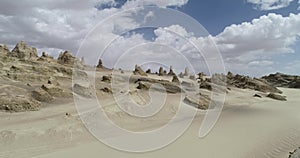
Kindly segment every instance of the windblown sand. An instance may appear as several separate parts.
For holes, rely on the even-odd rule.
[[[296,89],[280,88],[287,97],[289,101],[283,102],[264,97],[260,98],[251,97],[257,92],[246,89],[238,89],[234,88],[227,94],[224,108],[219,120],[211,132],[205,138],[198,138],[198,131],[205,113],[199,112],[190,127],[178,140],[164,148],[156,151],[138,154],[118,151],[107,146],[95,139],[85,128],[77,115],[77,113],[74,103],[70,102],[46,106],[39,111],[19,113],[12,113],[0,112],[0,157],[7,158],[25,158],[29,157],[42,158],[55,158],[59,157],[68,158],[87,157],[91,158],[102,157],[146,157],[150,158],[155,157],[192,157],[215,158],[219,157],[228,158],[281,158],[288,157],[289,151],[292,151],[300,146],[300,117],[299,113],[300,109],[300,90]],[[136,130],[146,130],[142,128],[152,128],[161,126],[164,122],[164,110],[160,115],[144,126],[135,125],[130,122],[128,128]],[[116,115],[114,120],[122,120],[123,115]],[[109,102],[113,98],[107,97],[105,101]],[[172,115],[165,110],[165,116]],[[72,116],[65,116],[68,112]]]

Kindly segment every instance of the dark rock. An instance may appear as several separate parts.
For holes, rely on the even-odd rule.
[[[285,101],[287,101],[286,96],[282,96],[278,94],[270,93],[266,96],[268,97],[276,100]]]
[[[176,75],[173,70],[172,66],[171,65],[169,71],[168,75],[173,76],[175,75],[176,77]]]
[[[111,89],[107,87],[105,87],[101,89],[100,90],[106,93],[111,93],[109,94],[113,93]]]
[[[100,58],[96,67],[99,68],[103,68],[103,63],[101,59]]]
[[[159,70],[158,74],[159,76],[163,76],[167,74],[166,73],[164,69],[162,68],[164,67],[160,67]]]
[[[263,98],[261,97],[263,96],[256,94],[254,94],[253,97]]]
[[[150,74],[151,73],[151,69],[147,69],[146,73]]]
[[[172,82],[175,83],[179,84],[180,82],[177,76],[175,75],[173,75],[173,77]]]
[[[102,81],[105,82],[110,83],[112,78],[113,77],[109,76],[104,75],[103,77],[102,75]]]

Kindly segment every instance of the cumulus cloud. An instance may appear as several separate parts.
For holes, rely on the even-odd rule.
[[[46,0],[42,1],[38,0],[24,0],[20,1],[2,0],[0,2],[0,43],[11,45],[13,45],[22,40],[43,50],[49,50],[51,55],[56,55],[60,52],[53,52],[51,51],[63,50],[67,49],[76,52],[81,42],[89,31],[92,28],[103,19],[123,10],[146,4],[156,5],[161,7],[174,6],[181,6],[187,3],[188,0],[167,0],[163,1],[159,0],[134,0],[136,1],[128,0],[126,3],[119,7],[115,7],[118,2],[114,0],[88,0],[84,1],[80,0],[59,0],[61,1]],[[118,22],[120,25],[107,24],[107,27],[111,27],[111,29],[106,29],[102,38],[109,36],[108,40],[115,38],[116,34],[128,28],[138,26],[132,18],[128,17],[123,17],[122,22]],[[102,6],[103,5],[108,8],[99,9],[97,6]],[[149,14],[150,19],[151,14]]]
[[[256,9],[263,10],[273,10],[283,8],[289,6],[290,4],[293,0],[247,0],[248,3],[250,3],[254,4]]]
[[[171,26],[164,29],[175,32],[185,38],[197,44],[204,53],[205,59],[213,60],[214,56],[210,56],[214,50],[214,44],[209,41],[213,40],[220,51],[227,67],[227,69],[235,71],[239,73],[243,73],[247,72],[251,74],[258,75],[264,74],[268,71],[274,71],[276,63],[272,59],[273,56],[283,54],[296,53],[293,48],[300,37],[300,14],[291,14],[285,17],[284,16],[272,13],[252,20],[251,22],[245,22],[238,25],[234,24],[225,28],[223,32],[215,36],[200,37],[196,37],[192,34],[187,32],[185,29],[180,26],[176,25]],[[168,44],[179,50],[183,50],[184,46],[179,47],[178,40],[167,36],[165,32],[158,29],[156,31],[157,39],[165,43],[169,42]],[[198,51],[189,47],[185,50],[190,50],[190,55],[194,54]]]

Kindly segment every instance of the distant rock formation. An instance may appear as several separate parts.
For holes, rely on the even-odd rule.
[[[274,86],[278,87],[293,88],[300,88],[300,76],[287,75],[282,73],[278,73],[274,74],[270,74],[269,76],[265,76],[261,78],[264,79],[270,83]]]
[[[40,56],[38,59],[38,61],[45,61],[49,62],[54,61],[54,58],[53,57],[46,54],[46,52],[42,52],[41,58]]]
[[[151,74],[151,69],[150,68],[146,70],[147,75],[148,74]]]
[[[37,59],[38,57],[37,53],[37,49],[33,47],[27,45],[22,41],[18,43],[15,47],[10,54],[13,58],[14,57],[25,60],[33,59]]]
[[[184,76],[182,72],[180,72],[179,76],[178,74],[179,78],[183,78]]]
[[[198,72],[198,78],[197,79],[201,80],[199,81],[204,81],[206,79],[204,77],[206,76],[204,72],[200,72],[199,74]]]
[[[169,71],[168,75],[173,76],[175,75],[176,77],[176,75],[173,70],[173,67],[171,65]]]
[[[226,79],[227,85],[232,86],[239,88],[246,89],[250,89],[263,92],[281,93],[282,93],[281,91],[265,80],[264,79],[252,78],[247,76],[237,75],[239,74],[235,75],[229,73],[226,77]]]
[[[163,67],[160,67],[159,70],[158,75],[161,76],[165,76],[166,74],[165,69],[164,71]]]
[[[101,59],[100,58],[96,67],[99,68],[103,68],[103,63]]]
[[[181,93],[182,91],[182,89],[180,87],[173,83],[168,81],[163,80],[159,80],[147,78],[141,78],[137,80],[136,83],[138,83],[138,87],[136,88],[146,90],[150,89],[150,88],[154,83],[162,85],[165,89],[161,89],[161,87],[153,86],[152,88],[156,90],[164,92],[165,90],[168,93]]]
[[[177,76],[174,74],[172,80],[173,83],[175,83],[179,84],[180,82]]]
[[[135,70],[132,72],[136,75],[147,76],[147,73],[144,72],[140,66],[136,65],[135,66]]]
[[[68,51],[66,51],[62,53],[63,52],[61,52],[57,60],[58,63],[64,65],[73,65],[75,61],[75,57],[73,57],[71,53]]]
[[[189,68],[187,66],[185,69],[184,76],[189,76],[191,74],[189,72]]]

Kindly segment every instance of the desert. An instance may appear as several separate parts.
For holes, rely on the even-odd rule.
[[[202,72],[198,74],[189,74],[188,70],[179,74],[175,74],[171,64],[168,71],[161,68],[154,70],[144,70],[137,64],[134,70],[124,70],[107,68],[100,59],[98,65],[86,65],[83,58],[79,59],[73,56],[71,52],[67,51],[62,52],[57,59],[43,52],[38,56],[37,49],[21,41],[11,51],[4,45],[0,45],[0,111],[0,157],[7,158],[25,158],[30,157],[43,158],[66,157],[70,158],[87,156],[96,157],[180,157],[197,155],[201,157],[235,157],[239,158],[262,157],[278,158],[299,156],[298,148],[300,144],[300,124],[299,110],[300,94],[299,85],[300,77],[280,73],[272,74],[260,78],[250,77],[232,73],[207,76]],[[93,119],[91,107],[101,110],[113,122],[120,127],[130,131],[137,132],[152,130],[163,127],[175,116],[179,108],[197,110],[196,115],[185,133],[170,145],[156,151],[141,153],[122,152],[105,145],[96,139],[85,126],[74,102],[76,98],[86,99],[96,97],[100,105],[91,105],[87,102],[81,106],[83,111]],[[151,101],[150,91],[157,96],[166,95],[164,106],[152,116],[138,118],[127,113],[117,106],[116,96],[129,109],[132,101],[142,107]],[[198,138],[198,131],[207,111],[215,109],[219,101],[212,98],[212,92],[219,96],[226,95],[222,112],[215,126],[209,134],[202,138]],[[106,139],[118,139],[121,133],[108,132]],[[185,116],[173,124],[182,125],[189,116]],[[89,81],[91,74],[95,74],[95,83]],[[123,89],[122,83],[128,83],[128,89]]]

